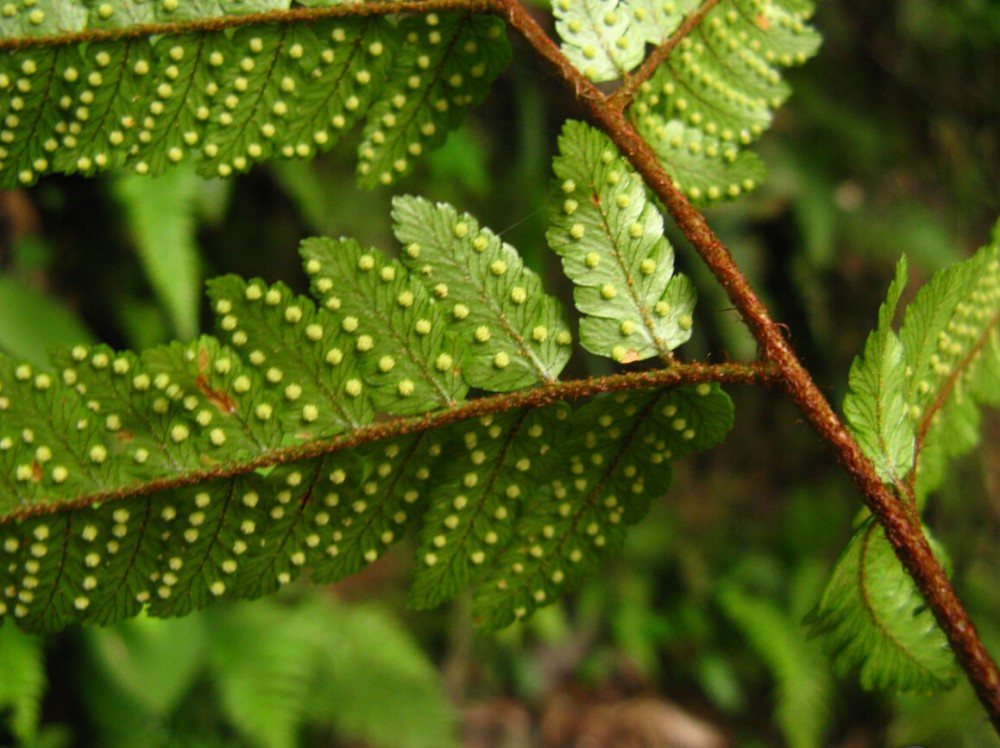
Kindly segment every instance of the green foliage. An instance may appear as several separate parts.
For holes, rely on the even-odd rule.
[[[195,232],[199,193],[202,182],[190,168],[176,168],[155,179],[145,179],[133,174],[123,174],[114,183],[114,194],[121,204],[138,253],[150,282],[167,313],[173,330],[181,339],[190,339],[198,333],[199,294],[201,278]]]
[[[0,680],[0,718],[13,736],[22,743],[29,744],[37,736],[42,697],[46,683],[42,643],[39,637],[21,632],[12,627],[2,627],[0,631],[0,666],[4,675]]]
[[[868,338],[863,354],[856,358],[851,368],[849,382],[851,390],[844,400],[844,414],[865,453],[872,459],[881,478],[887,482],[900,484],[913,465],[914,455],[914,430],[908,418],[907,405],[898,384],[904,382],[906,376],[903,346],[891,326],[898,302],[906,281],[907,264],[904,256],[897,265],[896,276],[889,289],[885,303],[880,307],[878,327]]]
[[[951,687],[956,679],[954,659],[946,640],[912,580],[899,563],[881,528],[869,517],[857,529],[835,568],[819,603],[807,619],[813,634],[825,636],[824,642],[840,671],[858,670],[864,688],[888,688],[926,692]]]
[[[634,523],[644,516],[652,498],[665,492],[671,480],[671,461],[690,452],[713,446],[723,439],[732,426],[732,401],[716,386],[705,384],[671,391],[631,394],[593,400],[572,414],[556,443],[563,472],[547,471],[547,491],[535,492],[514,528],[514,538],[476,592],[473,612],[487,627],[499,627],[524,616],[580,581],[584,574],[591,573],[604,554],[619,547],[624,538],[624,523]]]
[[[906,280],[906,262],[901,260],[879,315],[879,323],[851,368],[850,389],[843,408],[849,424],[883,480],[895,486],[900,500],[922,507],[929,491],[941,484],[948,459],[971,449],[979,441],[979,404],[996,404],[1000,354],[997,325],[1000,320],[1000,237],[995,236],[992,242],[967,260],[937,273],[909,304],[898,336],[892,329],[893,317]],[[881,531],[869,517],[857,531],[839,561],[812,618],[813,633],[823,634],[841,669],[860,668],[863,686],[927,691],[954,683],[952,659],[943,635],[912,582],[899,565]]]
[[[884,480],[898,482],[907,478],[920,504],[943,479],[947,460],[971,449],[979,440],[979,404],[1000,404],[996,383],[1000,362],[997,326],[1000,315],[1000,236],[969,259],[937,273],[908,306],[898,336],[890,326],[905,281],[906,264],[902,261],[879,316],[879,326],[869,337],[864,354],[855,361],[851,371],[852,392],[845,401],[845,413],[866,454],[875,462]]]
[[[475,619],[489,628],[507,625],[573,588],[611,552],[671,482],[673,459],[718,443],[732,426],[732,404],[715,384],[653,389],[638,375],[578,406],[566,401],[598,392],[611,380],[560,382],[573,350],[569,316],[512,247],[470,215],[414,196],[393,201],[400,259],[347,239],[307,239],[301,248],[312,295],[300,297],[284,284],[226,276],[209,283],[219,334],[135,353],[82,344],[28,364],[0,355],[0,615],[30,630],[54,630],[73,622],[108,623],[139,614],[180,616],[220,598],[253,598],[282,588],[306,572],[317,583],[334,582],[371,564],[408,533],[415,537],[416,565],[410,603],[428,609],[470,589]],[[305,159],[330,148],[361,122],[357,182],[368,187],[391,184],[455,130],[511,59],[498,6],[386,16],[384,6],[292,7],[288,0],[86,3],[43,1],[5,6],[0,28],[0,187],[31,185],[44,173],[89,174],[122,166],[152,176],[186,160],[203,176],[230,176],[268,158]],[[781,70],[804,62],[818,46],[808,0],[727,0],[698,6],[691,0],[556,0],[554,11],[564,54],[589,80],[623,86],[598,106],[627,115],[678,186],[695,202],[737,198],[760,183],[764,165],[748,150],[790,94]],[[1000,403],[1000,240],[935,277],[908,307],[898,334],[892,324],[906,281],[902,262],[863,354],[851,368],[845,415],[867,457],[914,515],[944,478],[947,462],[979,442],[980,405]],[[554,164],[548,239],[573,284],[582,348],[623,365],[651,359],[673,367],[675,348],[690,339],[695,290],[674,268],[674,253],[646,188],[607,137],[581,123],[568,122]],[[843,669],[860,669],[864,686],[925,690],[951,684],[953,666],[943,636],[873,519],[866,519],[846,549],[811,619]],[[269,639],[282,618],[261,607],[258,618],[235,621],[215,648],[220,694],[232,724],[265,746],[290,745],[309,708],[304,696],[318,648]],[[189,174],[178,170],[156,182],[118,181],[152,281],[185,339],[197,331]],[[788,627],[782,611],[731,588],[719,600],[779,682],[782,728],[794,745],[816,742],[821,684],[805,687],[804,651],[775,641]],[[176,649],[181,665],[158,698],[139,698],[132,715],[169,710],[190,684],[198,637]],[[323,213],[303,176],[287,169],[286,178],[316,217]],[[660,66],[634,75],[651,45],[662,45]],[[137,677],[120,667],[114,677],[138,694]],[[366,690],[345,686],[330,697],[346,703]],[[253,660],[236,643],[261,639]],[[17,731],[34,719],[19,702]],[[317,627],[304,622],[294,633],[310,640]],[[357,729],[377,742],[378,726]]]
[[[566,124],[559,145],[560,154],[553,163],[556,179],[551,190],[549,244],[561,256],[564,272],[575,282],[574,301],[583,318],[580,327],[581,342],[587,350],[625,364],[656,356],[670,362],[673,349],[690,339],[695,292],[688,278],[673,274],[673,249],[663,235],[662,215],[646,199],[645,186],[605,136],[584,124],[571,121]]]
[[[337,605],[316,595],[307,595],[293,603],[267,600],[248,606],[225,606],[169,623],[141,616],[110,629],[89,629],[86,634],[90,661],[90,682],[84,693],[102,745],[187,745],[214,738],[220,744],[279,748],[300,745],[304,728],[334,730],[343,738],[362,739],[375,746],[410,748],[454,745],[455,716],[444,696],[437,673],[409,636],[378,607]],[[385,720],[383,709],[392,713],[393,720]],[[222,737],[235,732],[240,741]]]
[[[557,0],[553,4],[557,32],[563,40],[562,49],[567,58],[592,81],[599,82],[618,80],[641,63],[645,56],[646,43],[659,44],[664,42],[680,23],[685,14],[698,6],[694,0],[658,4],[646,0]]]
[[[823,744],[823,736],[829,721],[832,684],[829,671],[822,659],[822,654],[806,642],[798,620],[794,620],[774,602],[753,594],[732,582],[719,589],[718,599],[726,615],[741,632],[749,644],[760,656],[775,680],[776,719],[790,748],[814,748]]]
[[[414,158],[442,144],[448,132],[457,129],[463,120],[465,108],[482,103],[489,90],[489,85],[509,63],[511,54],[500,19],[480,15],[456,16],[432,14],[402,19],[397,32],[406,43],[392,68],[387,71],[388,81],[379,101],[372,106],[359,151],[359,183],[368,186],[392,184],[399,175],[409,172]]]
[[[740,149],[760,137],[771,124],[774,112],[789,97],[790,89],[781,77],[781,69],[802,63],[816,52],[820,37],[806,22],[813,11],[811,3],[791,3],[778,0],[738,0],[716,5],[690,34],[684,37],[652,77],[643,83],[630,111],[633,121],[663,162],[676,183],[693,200],[715,201],[735,198],[759,185],[764,175],[764,166],[754,154]]]
[[[8,353],[15,352],[34,363],[45,364],[52,348],[91,339],[91,334],[67,308],[56,300],[7,276],[0,276],[0,350]]]
[[[172,3],[184,10],[165,11],[160,3],[124,4],[100,22],[100,9],[88,18],[81,14],[70,27],[50,9],[25,10],[18,19],[41,13],[47,21],[10,31],[49,34],[93,28],[124,28],[127,34],[84,41],[85,37],[57,36],[29,45],[11,44],[0,60],[0,144],[0,187],[32,184],[42,174],[53,172],[89,174],[124,165],[141,174],[157,175],[173,164],[193,159],[203,176],[228,176],[270,157],[307,158],[329,148],[363,118],[367,117],[358,170],[362,185],[388,184],[411,169],[414,157],[441,144],[447,133],[461,123],[465,107],[480,102],[511,57],[501,20],[489,16],[428,14],[395,21],[386,17],[288,17],[247,24],[220,23],[216,14],[260,9],[243,3],[222,3],[222,7]],[[130,24],[160,24],[131,33]],[[80,5],[61,3],[63,17]]]
[[[420,198],[395,198],[393,216],[397,224],[396,236],[405,246],[401,259],[429,293],[451,307],[445,318],[450,328],[465,345],[461,365],[463,375],[471,386],[503,391],[556,380],[569,359],[571,334],[559,300],[545,294],[537,274],[525,267],[516,250],[487,228],[480,229],[477,220],[468,214],[458,215],[449,205],[434,205]],[[510,361],[508,366],[497,368],[497,359]]]
[[[732,426],[731,402],[715,385],[631,392],[596,399],[574,411],[547,398],[511,403],[495,397],[482,411],[464,397],[470,386],[502,392],[534,382],[549,387],[565,363],[572,339],[561,311],[513,250],[472,218],[446,206],[406,198],[396,202],[397,233],[406,244],[407,265],[350,240],[306,239],[301,251],[318,305],[283,286],[228,276],[209,283],[222,341],[207,336],[134,354],[81,345],[56,357],[56,372],[0,358],[0,452],[4,516],[0,529],[5,598],[0,610],[31,630],[57,629],[73,621],[108,623],[144,611],[153,616],[182,615],[220,597],[257,597],[287,584],[308,568],[319,583],[335,581],[372,563],[422,517],[412,602],[419,607],[435,606],[469,585],[477,587],[477,617],[488,626],[502,626],[575,585],[645,512],[650,498],[668,487],[671,460],[719,442]],[[640,309],[663,300],[663,283],[638,286],[633,300]],[[605,179],[604,161],[595,161],[597,176],[580,173],[581,185]],[[651,207],[638,206],[645,225],[660,224]],[[643,187],[631,176],[638,203]],[[435,423],[434,412],[452,416]]]
[[[1000,406],[1000,329],[1000,227],[995,227],[992,240],[970,259],[939,272],[917,295],[907,309],[899,335],[906,355],[906,381],[887,383],[887,387],[903,388],[911,423],[917,435],[915,493],[920,502],[942,482],[948,460],[969,450],[979,442],[980,405]]]

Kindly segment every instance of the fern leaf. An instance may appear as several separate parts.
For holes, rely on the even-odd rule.
[[[1000,367],[1000,237],[995,228],[993,240],[969,259],[937,274],[919,292],[907,309],[899,335],[904,348],[907,378],[906,395],[910,421],[917,435],[916,494],[922,499],[942,482],[948,460],[971,449],[979,440],[979,404],[1000,404],[996,383]]]
[[[475,218],[443,204],[434,205],[420,198],[402,197],[393,201],[397,238],[405,245],[402,260],[424,287],[451,310],[446,318],[454,335],[467,343],[461,365],[464,378],[473,386],[501,392],[556,379],[570,357],[572,339],[561,303],[543,292],[539,276],[525,266],[517,252],[486,227],[481,229]]]
[[[574,302],[584,316],[580,328],[581,344],[590,351],[625,363],[657,356],[669,362],[672,350],[690,338],[695,291],[687,277],[673,274],[674,251],[664,236],[662,216],[647,199],[646,187],[604,135],[582,123],[567,122],[559,142],[560,155],[553,162],[556,179],[551,192],[549,244],[561,257],[564,271],[575,284]]]
[[[413,603],[430,607],[469,585],[485,584],[523,554],[533,565],[519,586],[484,605],[491,626],[511,620],[529,592],[532,607],[568,585],[623,536],[623,524],[637,521],[669,480],[669,460],[718,442],[731,427],[731,402],[714,386],[601,398],[572,413],[552,390],[568,354],[569,336],[561,311],[510,247],[449,206],[411,199],[397,202],[397,231],[407,244],[407,266],[348,240],[309,239],[301,250],[317,303],[278,284],[222,276],[208,284],[219,334],[133,353],[82,344],[56,356],[53,371],[0,358],[0,618],[11,616],[26,630],[54,630],[73,622],[106,624],[144,611],[153,616],[180,616],[222,597],[251,598],[273,592],[308,570],[317,582],[335,581],[372,563],[422,519]],[[484,409],[467,400],[466,360],[475,386],[496,392],[537,382],[537,393],[495,396]],[[533,549],[544,544],[563,555],[567,570],[543,583]],[[501,347],[483,366],[465,353],[487,325]],[[503,371],[517,359],[524,370],[512,379]],[[552,331],[555,347],[536,331],[543,325]],[[637,183],[622,194],[645,198]],[[647,205],[636,216],[650,223]]]
[[[270,605],[257,605],[223,612],[208,619],[208,629],[212,639],[209,651],[210,663],[223,712],[235,728],[263,748],[293,748],[297,744],[296,735],[304,719],[311,683],[321,651],[317,641],[318,607],[292,607],[285,609]]]
[[[282,2],[238,3],[175,3],[172,12],[159,8],[150,15],[132,4],[113,7],[109,18],[95,20],[95,28],[153,22],[148,36],[126,35],[119,39],[74,42],[71,36],[11,49],[0,58],[0,188],[27,185],[49,172],[90,174],[124,164],[141,174],[157,174],[174,164],[193,159],[202,176],[228,176],[270,157],[307,158],[329,148],[365,116],[368,120],[359,170],[365,184],[382,184],[407,171],[416,156],[441,144],[447,131],[460,124],[465,107],[483,100],[494,77],[506,66],[511,53],[498,18],[428,14],[398,23],[381,16],[306,19],[296,16],[277,22],[243,24],[235,30],[225,28],[225,13],[284,9]],[[85,31],[88,9],[65,2],[66,8],[79,7],[84,16],[60,31]],[[42,23],[43,37],[57,32]],[[39,6],[46,18],[57,17]]]
[[[567,58],[593,82],[617,80],[638,65],[644,57],[646,36],[627,3],[622,0],[557,0],[553,5],[557,32],[563,40],[562,49]]]
[[[645,515],[650,500],[664,492],[671,480],[671,461],[689,452],[710,447],[722,440],[732,424],[732,403],[722,391],[710,384],[668,392],[632,393],[597,399],[577,410],[567,420],[566,439],[556,442],[556,464],[568,465],[569,471],[535,486],[525,499],[511,542],[475,591],[474,615],[484,627],[498,628],[520,619],[574,587],[606,553],[622,544],[625,523],[635,523]]]
[[[738,144],[684,123],[678,119],[667,120],[657,115],[646,115],[638,127],[681,190],[695,202],[716,201],[724,199],[734,199],[755,189],[766,177],[767,171],[763,161],[753,152],[740,149]]]
[[[457,428],[452,441],[465,447],[461,454],[455,454],[435,472],[437,486],[449,486],[447,491],[438,491],[424,517],[417,557],[421,563],[409,598],[416,607],[432,607],[453,596],[473,579],[481,575],[486,559],[503,550],[510,543],[523,501],[530,498],[535,487],[529,475],[546,474],[554,454],[551,439],[559,432],[558,421],[565,420],[568,411],[555,405],[541,410],[522,409],[463,423]]]
[[[10,4],[0,16],[0,38],[34,37],[74,32],[83,29],[89,16],[86,5],[78,0],[42,0],[42,2]]]
[[[905,691],[932,691],[951,687],[955,678],[955,662],[947,642],[911,577],[901,567],[881,528],[869,517],[856,531],[838,562],[818,604],[806,619],[813,635],[821,635],[839,671],[859,670],[862,686],[866,688],[888,688]],[[942,550],[932,541],[937,553]]]
[[[763,167],[755,157],[740,152],[740,148],[753,142],[770,126],[774,111],[783,104],[791,92],[781,77],[781,68],[803,63],[816,51],[820,37],[806,22],[813,9],[794,8],[777,0],[733,0],[717,4],[674,50],[649,81],[643,83],[630,111],[634,122],[653,147],[678,186],[692,199],[714,201],[734,198],[756,186],[763,175]]]
[[[258,279],[247,283],[235,275],[209,280],[208,293],[219,319],[219,325],[234,346],[245,351],[246,361],[263,374],[262,385],[272,401],[295,406],[280,408],[282,432],[307,440],[313,433],[336,434],[370,422],[375,415],[370,399],[364,396],[353,342],[325,309],[318,309],[310,298],[294,295],[284,284],[268,285]]]
[[[904,394],[906,368],[903,346],[891,327],[897,304],[906,282],[907,264],[904,257],[897,265],[896,276],[889,289],[887,299],[880,308],[878,328],[869,335],[863,355],[855,359],[850,370],[849,384],[851,391],[844,400],[844,412],[849,424],[864,452],[873,462],[880,477],[885,481],[899,484],[912,467],[914,456],[914,432],[909,420]]]
[[[906,279],[906,263],[902,260],[880,311],[878,328],[869,336],[863,355],[851,365],[851,392],[845,401],[844,411],[860,443],[884,480],[913,493],[918,507],[943,478],[948,459],[969,449],[979,441],[979,405],[1000,403],[996,383],[1000,368],[1000,347],[997,328],[1000,321],[1000,238],[995,234],[992,242],[969,259],[935,275],[908,306],[898,338],[890,325]],[[857,532],[836,567],[822,599],[812,617],[814,632],[823,633],[844,668],[860,667],[863,685],[921,690],[946,687],[951,681],[951,660],[944,637],[926,608],[914,585],[895,558],[888,543],[869,519]]]
[[[313,287],[325,306],[340,313],[340,329],[351,337],[363,377],[371,387],[371,395],[379,409],[389,413],[414,414],[455,405],[468,389],[457,364],[464,358],[461,342],[445,333],[444,315],[422,286],[411,279],[405,267],[375,250],[363,251],[355,241],[311,239],[302,244],[307,271],[314,276]]]
[[[696,9],[699,4],[694,0],[675,0],[659,3],[654,0],[629,0],[628,4],[635,22],[640,25],[646,42],[654,45],[658,45],[668,40],[680,24],[686,15]]]
[[[511,53],[500,18],[480,15],[455,16],[432,13],[422,17],[406,17],[400,24],[399,33],[407,42],[394,68],[389,71],[389,80],[379,102],[372,108],[359,150],[358,182],[365,186],[388,185],[411,170],[414,158],[441,145],[449,131],[456,129],[463,122],[465,109],[483,102],[493,80],[509,64]]]

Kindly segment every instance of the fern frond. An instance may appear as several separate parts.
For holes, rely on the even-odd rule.
[[[851,392],[843,406],[849,422],[867,456],[872,459],[883,479],[899,484],[905,478],[919,503],[941,482],[948,459],[965,452],[978,442],[980,404],[1000,404],[996,384],[1000,363],[1000,243],[996,238],[972,257],[935,275],[908,306],[898,336],[890,326],[905,280],[906,262],[901,262],[887,298],[880,311],[878,328],[870,335],[863,355],[854,362],[851,371]]]
[[[523,617],[577,585],[605,554],[619,547],[625,535],[624,524],[637,522],[645,515],[651,498],[664,492],[671,482],[671,461],[692,451],[713,446],[725,436],[732,424],[732,402],[719,388],[706,384],[666,392],[632,393],[597,399],[574,412],[567,420],[556,458],[563,469],[535,488],[524,503],[510,544],[475,591],[474,615],[485,627],[498,628]]]
[[[1000,236],[995,235],[992,242],[967,260],[936,274],[907,307],[898,337],[892,328],[893,317],[906,281],[906,261],[901,261],[880,312],[877,329],[869,335],[863,354],[854,361],[844,411],[853,432],[882,479],[895,487],[900,499],[922,508],[928,493],[941,483],[948,459],[972,448],[979,440],[979,405],[1000,403],[996,385],[1000,364]],[[863,686],[869,687],[891,686],[911,690],[929,690],[950,685],[952,665],[945,638],[881,533],[869,518],[854,536],[837,565],[813,617],[813,632],[824,634],[842,668],[860,667]]]
[[[569,587],[644,514],[649,499],[667,487],[670,460],[719,442],[731,426],[731,401],[713,384],[673,390],[622,378],[635,392],[596,399],[574,412],[558,399],[606,392],[603,383],[557,382],[572,341],[561,310],[509,245],[452,207],[408,198],[396,203],[397,234],[406,242],[406,265],[349,240],[308,239],[301,250],[317,303],[278,284],[226,276],[208,284],[220,336],[163,346],[138,354],[80,345],[55,357],[55,371],[0,358],[0,614],[14,617],[22,628],[51,631],[72,622],[107,623],[145,611],[152,616],[180,616],[220,597],[251,598],[272,592],[309,569],[316,582],[333,582],[372,563],[422,519],[413,604],[433,606],[471,584],[491,591],[479,601],[484,623],[499,626]],[[492,339],[493,350],[481,361],[467,351]],[[466,401],[469,386],[504,394]],[[527,572],[516,582],[496,584],[516,566]],[[644,200],[640,183],[633,181],[623,193]],[[636,218],[652,226],[651,208],[639,206]],[[536,389],[510,394],[512,387],[535,383]]]
[[[556,379],[570,357],[572,337],[560,301],[544,293],[539,276],[525,266],[517,252],[486,227],[481,228],[473,216],[458,213],[448,205],[434,205],[420,198],[402,197],[393,200],[396,236],[404,245],[402,260],[414,275],[451,313],[444,316],[452,331],[467,344],[461,365],[464,378],[473,386],[501,392]],[[496,366],[506,360],[507,366]]]
[[[359,169],[363,184],[387,183],[408,170],[414,157],[440,144],[448,131],[460,124],[465,106],[479,102],[511,56],[500,20],[489,17],[428,14],[396,22],[379,14],[345,17],[270,14],[263,20],[226,29],[224,12],[275,9],[276,3],[224,3],[173,3],[174,11],[154,10],[152,20],[130,3],[112,10],[110,18],[147,23],[142,32],[89,40],[86,35],[53,36],[20,47],[14,42],[0,60],[0,188],[32,183],[45,172],[92,173],[125,164],[141,174],[157,174],[174,164],[193,159],[203,176],[229,176],[269,157],[306,158],[330,147],[364,117],[368,119]]]
[[[905,367],[903,345],[891,327],[895,311],[906,282],[907,263],[904,257],[897,265],[895,278],[889,289],[886,300],[880,308],[878,327],[868,337],[863,354],[854,360],[850,371],[849,384],[851,391],[844,400],[844,414],[862,449],[873,461],[879,475],[884,481],[899,485],[912,466],[914,457],[914,431],[909,421],[904,393]]]
[[[899,334],[905,353],[906,372],[905,394],[910,422],[916,434],[916,468],[915,493],[921,500],[941,483],[948,460],[971,449],[979,440],[979,404],[1000,405],[1000,392],[996,384],[1000,375],[1000,229],[995,228],[992,240],[972,257],[937,274],[918,293],[907,309]]]
[[[482,103],[492,82],[510,62],[511,50],[506,40],[503,21],[495,17],[479,15],[456,16],[431,13],[424,17],[404,18],[397,32],[406,43],[393,68],[388,71],[388,81],[379,101],[370,112],[359,152],[359,183],[366,186],[387,185],[411,170],[414,158],[443,144],[447,133],[461,126],[466,108]]]
[[[901,566],[882,530],[872,518],[868,518],[856,531],[837,564],[818,604],[806,619],[813,635],[822,635],[839,672],[858,670],[864,688],[888,688],[904,691],[932,691],[951,687],[955,679],[955,662],[948,643],[912,579]],[[940,555],[940,547],[932,540],[936,553]]]
[[[657,356],[670,362],[672,350],[690,338],[695,291],[687,277],[673,274],[674,251],[663,234],[663,218],[647,198],[645,185],[602,133],[582,123],[569,121],[564,127],[553,165],[556,177],[551,191],[549,244],[562,258],[563,270],[574,283],[574,302],[584,316],[580,328],[581,344],[590,351],[625,363]]]
[[[802,63],[817,51],[819,36],[806,22],[813,8],[794,8],[777,0],[731,0],[721,2],[675,47],[650,80],[643,82],[630,110],[632,120],[657,153],[678,186],[694,201],[731,199],[753,189],[761,180],[764,168],[758,159],[740,150],[757,139],[771,124],[774,112],[788,97],[791,91],[782,79],[780,69]]]

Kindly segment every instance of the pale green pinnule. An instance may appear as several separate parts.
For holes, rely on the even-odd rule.
[[[404,244],[401,259],[430,293],[445,286],[448,295],[438,302],[449,311],[443,316],[451,331],[465,343],[462,374],[470,386],[493,391],[506,391],[555,380],[570,358],[572,338],[565,313],[558,300],[544,292],[540,277],[524,264],[517,251],[467,213],[458,213],[452,206],[409,196],[395,198],[392,205],[396,237]]]
[[[583,316],[580,329],[581,344],[591,352],[610,357],[622,364],[657,356],[666,361],[672,360],[672,350],[690,338],[696,292],[686,277],[673,274],[674,251],[663,234],[663,218],[647,198],[645,186],[607,137],[583,123],[568,121],[559,140],[559,155],[552,164],[556,175],[550,194],[548,243],[562,258],[563,270],[574,283],[574,302]]]
[[[901,295],[906,284],[907,264],[905,257],[897,264],[896,274],[879,312],[878,326],[868,337],[863,354],[855,359],[850,370],[849,383],[851,390],[844,400],[844,413],[853,432],[867,457],[872,460],[880,477],[887,482],[899,484],[912,468],[914,460],[914,430],[908,417],[909,412],[905,398],[906,378],[906,366],[903,346],[892,328],[892,321]]]
[[[463,343],[449,333],[440,305],[434,304],[422,285],[413,280],[405,266],[374,249],[364,250],[355,241],[314,238],[302,242],[302,253],[314,292],[326,309],[335,313],[340,328],[351,341],[364,382],[377,409],[393,414],[412,415],[455,405],[466,393],[468,386],[462,378],[458,364],[463,358]],[[358,382],[346,389],[347,394],[360,393],[362,384]],[[447,288],[433,292],[439,300],[447,297]],[[451,367],[440,366],[443,360],[452,361]]]
[[[373,403],[363,394],[348,394],[348,382],[360,380],[353,340],[341,329],[340,320],[330,311],[317,307],[310,298],[294,294],[283,283],[269,285],[260,280],[245,281],[235,276],[226,276],[208,281],[208,292],[223,335],[237,347],[244,364],[257,372],[257,377],[274,402],[287,441],[292,442],[336,435],[370,422],[374,416]]]

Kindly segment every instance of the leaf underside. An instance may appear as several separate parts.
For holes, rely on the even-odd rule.
[[[251,598],[272,592],[307,572],[318,583],[329,583],[366,567],[412,530],[417,539],[417,568],[410,599],[415,607],[434,607],[466,588],[473,591],[476,618],[493,628],[515,621],[581,581],[669,485],[671,460],[720,442],[732,424],[732,402],[715,384],[600,396],[576,408],[548,397],[507,405],[501,392],[555,383],[573,343],[564,312],[512,248],[466,213],[411,197],[395,203],[396,232],[405,247],[400,262],[350,240],[308,239],[301,248],[313,295],[297,296],[285,285],[225,276],[208,283],[219,335],[134,353],[83,345],[56,355],[51,369],[0,359],[0,614],[31,630],[53,630],[75,622],[104,624],[140,613],[176,617],[223,597]],[[470,385],[490,397],[485,408],[465,398]]]
[[[781,69],[804,63],[819,47],[819,34],[807,24],[813,6],[772,0],[724,0],[713,7],[690,33],[682,39],[650,79],[642,84],[629,112],[634,124],[646,138],[679,188],[693,200],[711,202],[735,198],[755,188],[766,174],[760,158],[745,149],[770,128],[774,114],[790,95],[790,88],[782,79]],[[689,3],[668,3],[679,18],[692,9]],[[668,38],[650,35],[648,40],[656,44]]]
[[[549,209],[551,227],[547,235],[549,246],[562,257],[563,271],[575,283],[574,302],[583,316],[580,329],[581,342],[589,351],[625,363],[657,357],[669,363],[672,350],[690,338],[696,290],[685,276],[673,274],[674,251],[663,234],[663,218],[647,198],[645,186],[605,135],[582,123],[569,121],[564,127],[553,168],[556,176],[550,192]]]
[[[0,63],[0,188],[29,185],[48,172],[91,174],[121,165],[152,176],[179,162],[193,161],[202,176],[230,176],[271,157],[309,158],[330,148],[360,121],[366,121],[357,174],[362,186],[389,184],[410,171],[416,157],[441,145],[447,133],[461,124],[467,107],[482,102],[493,80],[511,60],[502,20],[484,15],[427,14],[398,20],[383,16],[286,18],[226,29],[223,13],[236,11],[237,4],[200,8],[180,2],[191,13],[157,11],[147,18],[141,9],[162,3],[125,4],[110,16],[125,30],[137,23],[155,23],[148,32],[100,41],[73,42],[71,36],[4,51]],[[109,27],[91,19],[73,26],[69,31]]]

